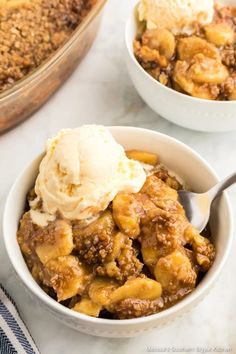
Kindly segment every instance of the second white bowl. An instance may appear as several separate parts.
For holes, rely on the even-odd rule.
[[[135,57],[133,51],[133,42],[137,33],[137,23],[134,10],[127,22],[125,35],[126,47],[126,59],[128,71],[136,89],[145,102],[157,113],[168,120],[178,125],[194,130],[212,132],[220,132],[236,130],[236,101],[213,101],[196,98],[180,93],[161,84],[145,71],[138,62]],[[235,5],[235,1],[223,0],[221,2],[227,5]]]

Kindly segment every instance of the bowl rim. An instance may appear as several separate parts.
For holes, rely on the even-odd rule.
[[[11,263],[15,271],[27,289],[50,308],[59,313],[77,320],[82,320],[88,323],[96,325],[108,325],[111,327],[127,325],[143,324],[164,319],[179,313],[182,310],[186,309],[190,304],[195,302],[197,299],[201,299],[203,295],[207,293],[215,282],[222,270],[228,258],[232,243],[233,237],[233,218],[232,207],[226,192],[222,197],[225,201],[229,222],[229,238],[223,256],[214,272],[205,284],[201,287],[197,286],[192,293],[191,293],[182,300],[169,308],[158,313],[143,317],[132,319],[125,319],[121,320],[117,319],[111,319],[96,318],[74,311],[62,305],[45,293],[32,277],[32,283],[25,280],[23,275],[25,271],[22,272],[17,266],[14,258],[11,253],[12,245],[8,240],[8,230],[7,219],[11,209],[10,199],[16,192],[16,188],[23,177],[32,164],[36,162],[42,155],[42,152],[26,166],[20,174],[18,175],[9,191],[4,207],[2,227],[3,227],[3,238],[6,250]],[[178,145],[193,155],[211,174],[216,180],[220,180],[217,175],[208,162],[190,147],[178,140],[165,134],[149,129],[127,126],[111,126],[113,127],[108,127],[111,132],[122,130],[127,134],[130,132],[138,132],[146,135],[150,134]]]
[[[185,98],[191,102],[202,103],[212,105],[221,105],[221,106],[225,104],[230,105],[235,105],[236,101],[232,100],[233,101],[222,100],[224,101],[216,100],[212,100],[194,97],[177,91],[173,89],[161,84],[159,81],[154,79],[151,75],[147,73],[144,69],[139,63],[135,57],[134,53],[130,44],[129,35],[130,37],[130,28],[134,19],[136,16],[135,12],[138,4],[140,0],[138,0],[132,10],[126,22],[125,31],[125,42],[126,48],[134,66],[146,77],[146,79],[150,81],[155,85],[159,86],[159,88],[176,96],[183,99]]]
[[[75,41],[87,28],[93,20],[101,11],[106,4],[107,0],[97,0],[95,4],[93,5],[91,9],[78,25],[77,27],[62,46],[61,46],[44,61],[40,65],[34,69],[24,77],[15,83],[11,88],[4,90],[0,93],[0,103],[2,103],[10,97],[16,94],[24,89],[26,85],[30,85],[43,73],[51,67],[58,61],[59,61],[62,56],[70,50],[73,45]]]

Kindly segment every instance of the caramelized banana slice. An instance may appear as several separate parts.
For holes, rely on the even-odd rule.
[[[155,234],[151,235],[150,241],[150,243],[147,237],[146,240],[143,236],[142,241],[142,246],[141,250],[144,264],[149,267],[150,270],[152,271],[158,260],[158,254],[159,256],[158,250],[156,236]]]
[[[102,307],[106,307],[110,302],[110,298],[112,293],[119,287],[119,284],[115,281],[111,279],[107,278],[98,277],[93,280],[93,281],[90,286],[89,289],[88,293],[90,298],[93,302],[98,304],[102,306]]]
[[[79,261],[77,257],[73,256],[62,256],[55,259],[50,260],[45,266],[46,271],[45,284],[49,286],[52,286],[56,293],[59,302],[70,298],[78,294],[82,294],[91,279],[91,276],[85,268]]]
[[[99,314],[102,308],[102,306],[98,304],[93,302],[91,299],[87,298],[83,298],[82,300],[75,305],[72,309],[72,310],[94,317],[99,317]]]
[[[106,259],[108,262],[116,260],[120,255],[123,248],[125,247],[127,239],[127,236],[120,232],[118,232],[114,237],[113,244],[113,248],[111,253]]]
[[[126,234],[130,237],[135,238],[140,234],[140,214],[142,207],[138,202],[133,194],[125,193],[119,193],[114,199],[112,204],[113,216],[114,220],[116,224],[120,229],[120,230]]]
[[[120,287],[111,294],[111,304],[114,304],[121,301],[125,299],[132,298],[143,300],[152,300],[156,299],[160,297],[162,293],[162,289],[161,284],[154,280],[147,278],[134,278],[129,280],[124,284],[124,285]]]
[[[201,54],[199,54],[194,57],[194,62],[191,66],[189,70],[189,75],[194,82],[199,83],[203,83],[220,84],[224,82],[227,78],[229,75],[229,73],[227,69],[221,62],[214,59],[208,58]]]
[[[32,260],[33,257],[36,258],[35,255],[34,244],[32,241],[36,238],[35,236],[39,229],[39,227],[33,223],[33,222],[30,215],[30,211],[28,211],[21,217],[19,228],[17,234],[17,239],[20,246],[22,252],[27,260]]]
[[[142,163],[154,166],[158,163],[158,156],[155,154],[147,152],[136,150],[129,150],[125,152],[127,153],[126,154],[129,159],[131,159],[136,160]]]
[[[195,36],[190,37],[182,38],[181,38],[178,43],[177,50],[179,59],[182,61],[190,61],[197,54],[201,53],[205,56],[209,58],[216,59],[220,59],[220,56],[215,46],[205,40]]]
[[[58,220],[52,224],[48,228],[42,229],[42,236],[36,244],[35,250],[40,260],[44,264],[50,260],[56,258],[60,256],[65,256],[69,255],[72,251],[74,246],[73,241],[72,229],[70,225],[66,221],[62,220]]]
[[[156,279],[160,282],[162,286],[164,291],[169,294],[175,294],[179,291],[189,290],[194,288],[195,286],[197,276],[195,271],[193,269],[190,261],[186,254],[177,250],[172,253],[166,256],[159,259],[155,268],[154,272]]]
[[[148,46],[142,45],[141,44],[139,41],[135,40],[134,43],[134,52],[137,59],[141,64],[155,63],[161,67],[164,68],[168,66],[168,61],[166,57],[160,54],[158,50],[149,48]]]
[[[212,265],[215,258],[215,249],[212,243],[206,238],[202,236],[190,225],[185,231],[185,233],[186,241],[192,246],[194,255],[195,257],[200,270],[204,272],[208,271],[211,266]]]
[[[187,93],[194,97],[196,97],[204,99],[214,100],[218,98],[219,93],[219,89],[215,86],[214,89],[210,86],[206,84],[201,84],[193,81],[193,80],[189,72],[191,66],[185,61],[177,61],[177,62],[174,69],[173,76],[173,80]]]
[[[163,207],[163,203],[167,205],[169,201],[177,202],[178,200],[178,194],[176,190],[172,188],[155,175],[150,175],[152,176],[148,176],[144,185],[141,190],[141,193],[143,193],[147,195],[150,199],[156,206]]]
[[[31,0],[0,0],[0,7],[5,8],[11,8],[9,9],[13,8],[26,5],[31,5]]]
[[[159,29],[154,29],[146,30],[143,35],[142,38],[142,43],[152,49],[154,49],[158,50],[160,54],[164,56],[168,59],[170,60],[173,56],[175,52],[176,43],[175,42],[175,38],[173,34],[169,31],[165,29]]]
[[[219,23],[217,24],[212,24],[205,26],[204,30],[205,28],[206,37],[208,41],[219,47],[233,44],[233,43],[235,39],[235,34],[232,28],[226,23]]]
[[[140,239],[141,243],[141,249],[143,260],[145,264],[149,269],[153,273],[158,260],[163,257],[169,254],[174,250],[184,245],[186,242],[184,235],[185,230],[188,225],[188,222],[185,216],[182,212],[178,212],[178,204],[173,209],[174,213],[170,213],[162,209],[158,208],[149,214],[143,221],[142,231]]]

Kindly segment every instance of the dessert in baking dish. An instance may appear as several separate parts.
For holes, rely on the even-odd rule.
[[[86,16],[91,9],[96,0],[0,0],[0,92],[12,87],[18,81],[26,76],[39,66],[57,50],[71,35],[76,28]]]

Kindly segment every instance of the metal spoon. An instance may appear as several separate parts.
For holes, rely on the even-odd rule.
[[[183,206],[185,210],[187,218],[192,225],[200,232],[205,228],[209,220],[210,216],[211,206],[213,202],[216,198],[220,196],[223,191],[228,188],[236,182],[236,172],[216,185],[208,191],[204,193],[199,194],[186,191],[182,191],[182,190],[178,192],[180,202]]]

